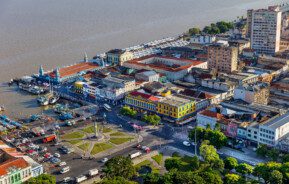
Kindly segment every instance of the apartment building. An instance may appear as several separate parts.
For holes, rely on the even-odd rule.
[[[282,12],[278,10],[280,9],[277,7],[270,7],[267,9],[250,10],[246,13],[248,13],[248,34],[250,34],[251,42],[251,48],[255,50],[258,54],[264,54],[273,55],[277,52],[279,51],[280,40],[281,32],[281,26]]]
[[[125,62],[133,59],[134,56],[132,52],[128,51],[126,51],[119,49],[115,49],[108,51],[106,54],[106,59],[108,64],[113,65],[121,65]]]
[[[220,72],[230,73],[237,70],[238,68],[238,48],[224,44],[215,44],[208,47],[208,61],[207,59],[208,65],[208,69],[211,70],[216,70]]]

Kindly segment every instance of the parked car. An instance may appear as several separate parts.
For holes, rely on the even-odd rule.
[[[183,141],[183,145],[187,146],[191,146],[190,142],[186,141]]]
[[[107,159],[106,157],[101,160],[102,163],[106,163],[108,161],[108,157]]]
[[[60,170],[60,173],[63,174],[70,171],[70,167],[68,166],[63,168]]]
[[[72,179],[71,177],[65,177],[63,180],[64,183],[70,182]]]
[[[56,164],[61,162],[61,160],[57,158],[53,157],[52,157],[50,161],[51,161],[52,164]]]
[[[60,158],[60,154],[58,153],[56,153],[55,152],[54,157],[59,158]]]
[[[59,167],[66,166],[68,164],[65,162],[60,162],[59,165]]]

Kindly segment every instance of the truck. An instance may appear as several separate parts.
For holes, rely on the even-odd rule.
[[[129,155],[131,159],[135,158],[141,155],[143,153],[139,152],[137,152]]]
[[[88,174],[89,176],[93,176],[97,175],[99,171],[97,170],[99,169],[92,169],[90,170],[89,170]]]
[[[75,178],[76,183],[79,183],[86,180],[88,178],[84,175],[82,175]]]
[[[43,139],[43,143],[47,143],[55,140],[56,138],[56,136],[57,135],[53,134],[48,136],[44,138]]]

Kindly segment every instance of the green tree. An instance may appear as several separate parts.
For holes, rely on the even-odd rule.
[[[208,145],[208,142],[204,141],[203,142],[200,147],[200,155],[203,157],[204,161],[210,164],[214,163],[217,160],[219,160],[219,156],[215,147],[211,145]]]
[[[225,177],[224,182],[225,180],[225,184],[239,184],[240,179],[241,181],[241,176],[236,174],[226,174]]]
[[[262,144],[260,145],[259,145],[256,151],[257,155],[265,157],[267,155],[268,149],[267,145]]]
[[[289,162],[289,154],[284,154],[282,158],[282,163],[284,163]]]
[[[221,132],[216,130],[206,129],[205,138],[205,139],[209,140],[212,145],[213,145],[218,149],[226,145],[227,143],[227,137]]]
[[[143,180],[144,184],[158,184],[162,182],[162,176],[158,173],[148,173],[150,174],[146,174],[143,178]]]
[[[270,176],[269,180],[270,184],[282,184],[283,182],[283,176],[281,172],[277,170],[273,170],[270,174]]]
[[[280,163],[272,162],[269,162],[265,163],[261,163],[256,166],[255,166],[253,174],[258,177],[261,178],[263,178],[268,184],[270,177],[270,173],[274,170],[280,170],[282,165]]]
[[[155,126],[156,126],[160,123],[161,119],[158,115],[154,114],[155,115],[144,115],[143,117],[143,121],[147,122]]]
[[[175,169],[179,170],[181,166],[181,161],[177,158],[169,158],[165,160],[165,164],[164,164],[166,169],[169,171],[173,169]]]
[[[253,173],[253,167],[245,163],[243,163],[239,164],[236,168],[236,171],[239,173],[244,174],[242,175],[251,174]]]
[[[197,170],[199,168],[200,164],[199,158],[196,156],[192,157],[192,158],[190,162],[190,166],[191,170]]]
[[[137,184],[137,182],[130,181],[126,179],[123,177],[117,176],[119,177],[107,178],[106,178],[99,183],[101,184]]]
[[[196,133],[196,138],[198,142],[202,142],[203,139],[204,141],[205,135],[205,131],[207,131],[203,128],[199,127],[196,127],[190,131],[188,136],[190,140],[195,141],[195,131]]]
[[[214,184],[223,184],[222,178],[219,172],[213,171],[207,172],[209,171],[204,171],[206,172],[202,172],[199,174],[205,181],[205,183]]]
[[[126,179],[131,179],[136,173],[135,167],[133,165],[132,161],[129,157],[117,156],[112,158],[106,162],[103,170],[107,178],[122,177],[123,177]]]
[[[279,151],[278,150],[273,148],[274,149],[270,149],[267,154],[268,157],[270,158],[274,161],[276,161],[278,159],[279,155]]]
[[[54,184],[56,183],[56,179],[55,176],[53,176],[49,174],[42,174],[36,177],[32,178],[31,178],[25,183],[29,184]]]
[[[237,159],[236,159],[232,157],[228,157],[224,160],[225,168],[231,170],[237,167],[235,166],[238,166],[238,162]]]
[[[127,116],[135,117],[137,115],[137,111],[136,111],[132,109],[128,106],[125,106],[121,108],[120,113]]]
[[[205,182],[203,178],[196,174],[189,171],[190,172],[182,172],[176,171],[178,172],[174,172],[173,179],[173,183],[180,184],[205,184]]]
[[[190,28],[189,30],[189,34],[192,35],[196,35],[201,33],[201,30],[199,28],[195,27],[194,28]]]

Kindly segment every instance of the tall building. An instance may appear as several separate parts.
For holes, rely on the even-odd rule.
[[[251,42],[251,48],[255,50],[258,54],[267,54],[272,55],[279,51],[280,40],[281,30],[281,22],[282,12],[278,10],[280,9],[277,7],[270,7],[267,9],[249,10],[248,13],[248,22],[247,20],[248,26],[248,34],[250,34]]]
[[[249,9],[251,10],[247,10],[247,25],[246,36],[247,38],[251,38],[251,34],[252,24],[252,19],[253,9]]]
[[[220,72],[223,72],[230,73],[237,70],[238,68],[238,48],[236,47],[230,46],[223,44],[215,44],[208,47],[208,69],[212,70],[215,69]]]

